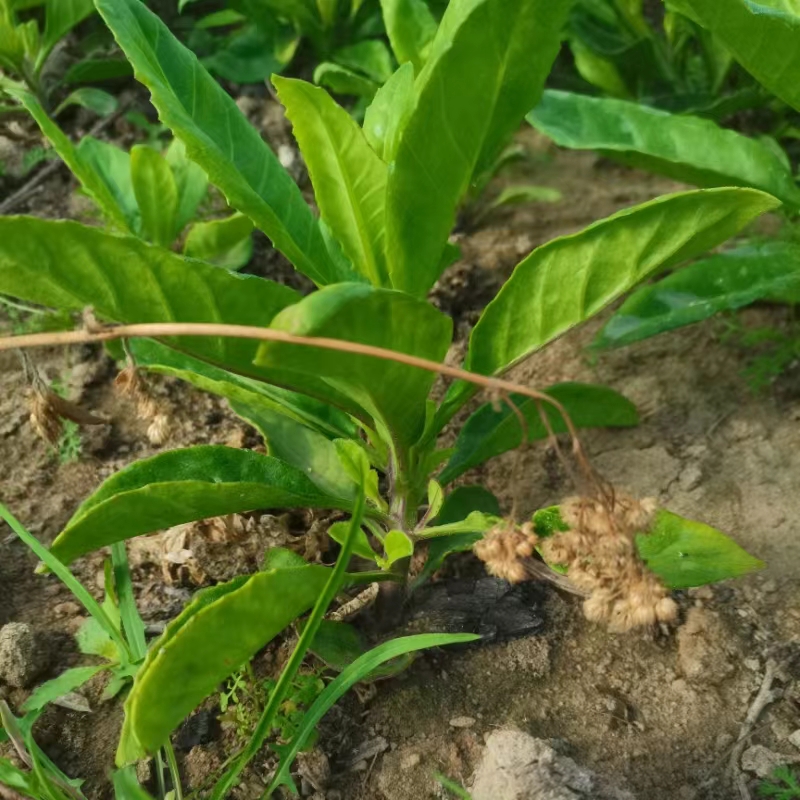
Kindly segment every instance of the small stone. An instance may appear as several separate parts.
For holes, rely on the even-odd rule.
[[[792,745],[799,749],[800,749],[800,728],[789,735],[788,740]]]
[[[39,637],[31,626],[25,623],[11,622],[0,628],[0,678],[13,687],[24,688],[30,687],[48,666],[48,653],[44,640]]]
[[[721,733],[716,737],[715,744],[715,749],[718,751],[725,751],[733,744],[735,740],[734,736],[728,733]]]
[[[81,606],[77,603],[69,601],[56,604],[53,608],[53,612],[56,618],[60,618],[73,617],[81,612]]]
[[[361,772],[365,771],[368,767],[366,760],[362,759],[354,764],[351,768],[351,771],[356,772]]]
[[[715,685],[720,683],[731,675],[736,670],[725,647],[729,637],[718,616],[705,609],[696,607],[689,610],[684,625],[678,630],[678,658],[682,674],[688,681]]]
[[[473,726],[476,724],[476,720],[474,718],[466,716],[463,716],[454,718],[449,721],[449,726],[456,728],[468,728]]]
[[[760,778],[767,778],[771,776],[777,768],[782,766],[792,759],[784,755],[775,752],[762,745],[754,745],[743,752],[741,760],[741,766],[743,770],[754,773]]]
[[[778,589],[778,585],[776,580],[772,579],[768,579],[768,580],[764,582],[761,588],[764,593],[775,593]]]
[[[754,672],[758,672],[760,669],[760,661],[756,658],[743,659],[743,665],[748,669]]]
[[[410,753],[403,758],[401,762],[401,769],[408,770],[418,766],[421,761],[421,756],[417,753]]]

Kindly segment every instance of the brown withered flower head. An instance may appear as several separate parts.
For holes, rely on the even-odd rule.
[[[636,627],[674,620],[677,613],[677,606],[657,576],[648,570],[638,553],[635,542],[636,533],[646,533],[651,528],[657,504],[651,499],[638,500],[630,496],[617,493],[611,501],[590,497],[572,497],[561,505],[561,516],[570,529],[556,534],[541,543],[542,556],[550,563],[566,565],[570,581],[590,595],[584,603],[584,614],[593,621],[606,623],[611,631],[624,632]]]
[[[530,522],[519,527],[506,519],[489,531],[473,548],[474,552],[479,559],[485,562],[487,573],[512,583],[519,583],[529,578],[523,559],[532,557],[539,540]]]
[[[118,374],[114,382],[115,389],[121,396],[129,398],[135,403],[138,418],[148,423],[147,436],[151,444],[159,446],[163,444],[168,437],[171,427],[169,418],[151,392],[149,387],[136,366],[130,364]]]
[[[32,389],[29,399],[30,421],[37,435],[54,447],[58,445],[64,430],[64,420],[70,420],[80,425],[97,425],[104,424],[106,420],[84,409],[43,386],[37,386]]]

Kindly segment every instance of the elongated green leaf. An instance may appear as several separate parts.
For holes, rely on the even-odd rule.
[[[159,246],[168,247],[172,244],[179,231],[177,227],[178,203],[178,189],[170,166],[162,155],[148,145],[137,145],[132,148],[130,156],[131,178],[142,221],[142,230],[146,238]]]
[[[170,348],[152,340],[137,339],[129,342],[129,347],[138,365],[150,370],[182,379],[201,389],[218,395],[238,404],[260,407],[265,406],[323,434],[328,438],[350,438],[358,435],[358,427],[346,414],[331,406],[309,397],[229,372]]]
[[[664,197],[618,213],[574,235],[557,239],[539,248],[517,266],[511,278],[486,309],[472,333],[467,363],[471,369],[484,374],[492,374],[506,370],[570,328],[589,318],[655,270],[679,264],[723,242],[761,214],[777,206],[776,198],[752,189],[723,188],[680,193]]]
[[[101,671],[107,668],[105,664],[100,666],[77,667],[67,670],[57,677],[37,687],[24,703],[21,710],[25,713],[39,711],[47,705],[80,687]]]
[[[349,508],[352,504],[347,500],[326,495],[299,470],[275,458],[250,451],[218,446],[201,446],[171,451],[137,462],[112,476],[80,506],[51,547],[51,552],[66,564],[79,556],[110,544],[191,521],[257,509],[283,507]]]
[[[376,82],[349,68],[330,62],[322,62],[316,68],[313,75],[313,80],[315,84],[326,88],[335,94],[362,97],[368,100],[374,97],[379,87]]]
[[[637,546],[640,554],[650,569],[658,575],[670,589],[678,589],[704,585],[744,575],[762,568],[765,564],[749,554],[728,536],[705,524],[689,520],[661,509],[657,515],[653,530],[650,534],[637,536]]]
[[[128,219],[112,193],[90,166],[85,163],[69,139],[52,119],[47,114],[38,99],[30,92],[9,86],[4,89],[13,97],[22,104],[31,115],[56,152],[108,219],[124,231],[130,230]]]
[[[249,218],[241,214],[235,214],[227,218],[194,224],[188,231],[183,251],[187,256],[204,260],[229,269],[239,269],[247,263],[252,255],[252,238],[253,224]]]
[[[401,66],[378,91],[366,111],[363,125],[364,133],[371,147],[387,163],[393,162],[402,133],[414,106],[414,68],[409,62]]]
[[[471,468],[487,460],[517,447],[522,443],[523,435],[518,416],[503,402],[497,411],[492,404],[485,404],[474,413],[462,428],[455,446],[455,452],[439,477],[442,483],[449,483]],[[565,383],[548,388],[545,392],[561,403],[577,428],[637,426],[639,420],[635,406],[623,396],[607,387],[576,383]],[[527,397],[512,395],[511,399],[527,422],[527,441],[547,439],[548,433],[541,418],[540,410],[545,414],[554,433],[564,433],[567,429],[563,419],[556,409],[546,403],[538,403]]]
[[[80,22],[94,12],[93,0],[45,0],[45,29],[42,41],[42,49],[37,59],[37,70],[41,67],[52,49],[58,42],[62,38]]]
[[[172,170],[178,191],[179,203],[177,221],[177,226],[180,231],[190,222],[194,220],[198,208],[208,192],[208,179],[202,168],[188,158],[186,154],[186,149],[181,139],[173,139],[165,154],[165,158]]]
[[[338,49],[332,54],[332,60],[337,64],[364,74],[373,81],[381,85],[387,81],[394,71],[394,65],[391,53],[382,39],[367,39]]]
[[[320,285],[336,282],[349,277],[340,273],[329,255],[315,219],[296,185],[255,129],[250,125],[229,96],[159,19],[138,0],[95,0],[98,9],[134,67],[137,78],[147,86],[161,119],[185,145],[189,156],[205,170],[211,181],[223,191],[231,205],[251,218],[298,269]]]
[[[686,325],[701,321],[721,311],[739,308],[761,299],[796,298],[800,292],[800,246],[793,242],[774,241],[750,245],[700,261],[682,269],[653,285],[643,287],[630,296],[599,334],[594,344],[599,347],[622,346]]]
[[[58,222],[27,217],[0,218],[0,292],[53,307],[80,310],[91,305],[99,316],[118,322],[156,322],[160,321],[221,322],[266,326],[279,310],[297,301],[300,297],[289,288],[257,277],[237,275],[203,263],[192,261],[134,238],[117,236],[71,222]],[[257,343],[227,338],[188,337],[170,340],[171,344],[202,359],[254,374],[260,372],[251,365]]]
[[[457,206],[476,172],[480,173],[491,164],[523,117],[538,101],[546,77],[560,45],[561,32],[570,4],[569,0],[451,0],[431,47],[430,58],[416,82],[417,105],[407,124],[397,150],[396,165],[389,178],[387,201],[387,251],[393,287],[423,296],[439,276],[442,253],[455,219]]]
[[[306,336],[328,337],[377,346],[438,361],[444,360],[450,341],[453,322],[427,303],[399,292],[369,287],[362,284],[343,284],[318,291],[276,317],[271,327]],[[425,415],[425,401],[435,377],[426,371],[394,362],[346,353],[322,351],[317,348],[293,348],[290,353],[283,344],[269,342],[259,348],[257,364],[266,367],[276,366],[305,375],[318,375],[332,388],[347,395],[387,429],[394,440],[405,445],[413,443],[422,431]]]
[[[309,171],[321,215],[358,271],[374,286],[387,286],[389,282],[385,259],[385,201],[387,174],[387,166],[371,148],[359,126],[347,112],[332,100],[325,90],[302,81],[276,77],[272,80],[285,107]]]
[[[476,641],[481,637],[471,634],[421,634],[414,636],[397,638],[379,645],[363,655],[341,672],[339,676],[326,687],[305,715],[300,728],[288,747],[282,750],[280,766],[267,792],[272,793],[289,778],[289,771],[296,755],[302,750],[309,736],[327,712],[351,687],[365,676],[370,674],[383,663],[404,654],[428,648]]]
[[[775,2],[756,2],[752,0],[726,0],[725,4],[714,0],[669,0],[671,7],[693,19],[712,33],[727,47],[739,63],[772,92],[794,108],[800,111],[800,15]]]
[[[136,758],[153,752],[164,743],[172,730],[228,676],[243,664],[294,620],[312,606],[329,578],[330,569],[309,565],[304,567],[270,570],[204,591],[172,622],[151,649],[135,680],[133,688],[125,705],[126,717],[117,757],[117,766],[123,766]]]
[[[533,125],[563,147],[598,150],[632,166],[655,172],[702,187],[727,186],[745,186],[759,189],[775,196],[792,207],[800,207],[800,191],[789,168],[771,148],[759,141],[730,130],[722,129],[712,121],[686,115],[678,115],[623,100],[599,98],[559,91],[546,91],[539,105],[526,117]]]
[[[76,154],[83,168],[91,171],[96,179],[103,184],[124,216],[127,231],[140,235],[142,227],[140,210],[134,191],[131,175],[131,163],[129,153],[117,146],[90,136],[84,136],[76,147]],[[104,216],[109,217],[108,212]]]
[[[321,491],[328,495],[352,501],[356,497],[358,485],[344,471],[335,445],[329,438],[286,415],[273,410],[265,404],[253,405],[231,402],[232,410],[256,428],[264,438],[270,455],[294,467],[305,474]]]
[[[424,65],[428,50],[437,30],[437,24],[427,4],[422,0],[381,0],[384,22],[391,45],[398,63],[411,62],[415,70],[419,71]]]
[[[339,672],[345,669],[369,650],[365,637],[354,627],[346,623],[322,620],[309,650],[329,667]],[[360,679],[363,682],[369,682],[395,675],[407,669],[413,661],[412,654],[405,654],[382,665]]]
[[[131,766],[126,768],[115,771],[112,776],[112,782],[115,793],[115,800],[153,800],[150,794],[140,786],[136,776],[135,767]]]
[[[114,96],[105,91],[92,87],[82,87],[70,93],[58,106],[52,114],[56,116],[69,106],[77,105],[92,111],[99,116],[108,116],[116,111],[118,107],[118,101]]]

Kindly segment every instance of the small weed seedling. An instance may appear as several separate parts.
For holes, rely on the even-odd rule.
[[[775,770],[771,778],[760,783],[758,789],[758,793],[760,797],[774,798],[776,800],[800,800],[800,783],[794,772],[786,765]]]

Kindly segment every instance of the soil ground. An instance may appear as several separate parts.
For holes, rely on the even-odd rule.
[[[513,379],[541,389],[562,380],[588,381],[615,387],[638,405],[643,420],[637,429],[587,432],[583,444],[599,471],[618,487],[725,530],[768,566],[748,579],[679,594],[681,620],[670,628],[615,636],[584,620],[576,599],[542,588],[542,634],[465,650],[426,653],[403,675],[346,698],[322,723],[317,760],[330,766],[330,777],[305,759],[303,789],[317,798],[408,800],[442,797],[434,771],[468,784],[485,734],[508,723],[545,739],[643,800],[727,800],[735,796],[726,760],[770,658],[779,661],[782,697],[763,714],[747,746],[762,744],[791,764],[800,755],[788,738],[800,725],[800,694],[791,668],[800,630],[800,586],[797,579],[800,501],[800,386],[793,366],[757,395],[742,375],[752,356],[723,335],[729,322],[714,320],[611,353],[592,355],[586,350],[605,317],[568,334],[513,372]],[[113,391],[114,363],[98,349],[36,352],[37,367],[50,379],[62,381],[76,401],[108,418],[108,424],[85,430],[80,459],[62,464],[28,425],[23,373],[15,353],[0,354],[0,483],[3,502],[44,542],[50,542],[79,504],[104,478],[131,462],[167,448],[203,443],[257,445],[254,435],[221,402],[174,381],[153,381],[171,423],[166,441],[157,447],[148,441],[146,427]],[[563,201],[499,210],[457,236],[464,255],[434,290],[435,301],[457,321],[456,357],[478,315],[520,259],[538,244],[678,187],[668,181],[612,165],[592,155],[556,151],[528,130],[519,134],[531,157],[492,185],[529,182],[560,189]],[[0,527],[0,622],[29,622],[50,642],[47,679],[82,661],[71,637],[82,620],[81,610],[54,578],[34,575],[35,561],[6,527]],[[85,778],[88,797],[105,799],[121,711],[115,703],[99,704],[100,680],[86,691],[92,714],[52,706],[37,727],[37,740],[68,774]],[[485,485],[522,517],[575,491],[554,453],[544,445],[531,445],[473,470],[464,481]],[[145,620],[153,633],[178,612],[196,586],[193,576],[165,568],[163,537],[138,546],[134,559],[136,590]],[[196,555],[205,580],[228,578],[232,571],[255,568],[274,525],[265,522],[232,543],[207,547]],[[230,749],[234,733],[215,734],[185,738],[179,755],[188,787],[204,786]],[[17,212],[87,217],[63,173]],[[736,326],[788,328],[792,320],[782,307],[762,307],[735,316]],[[102,554],[78,561],[75,572],[100,597]],[[289,274],[281,260],[261,244],[253,270],[279,279]],[[258,798],[269,763],[267,755],[255,764],[237,795]],[[248,99],[246,112],[264,127],[282,126],[271,104]],[[320,521],[296,512],[287,521],[289,535],[302,536]],[[0,695],[17,709],[27,693],[0,686]],[[278,654],[273,649],[256,661],[267,672]],[[450,569],[475,569],[467,555]]]

